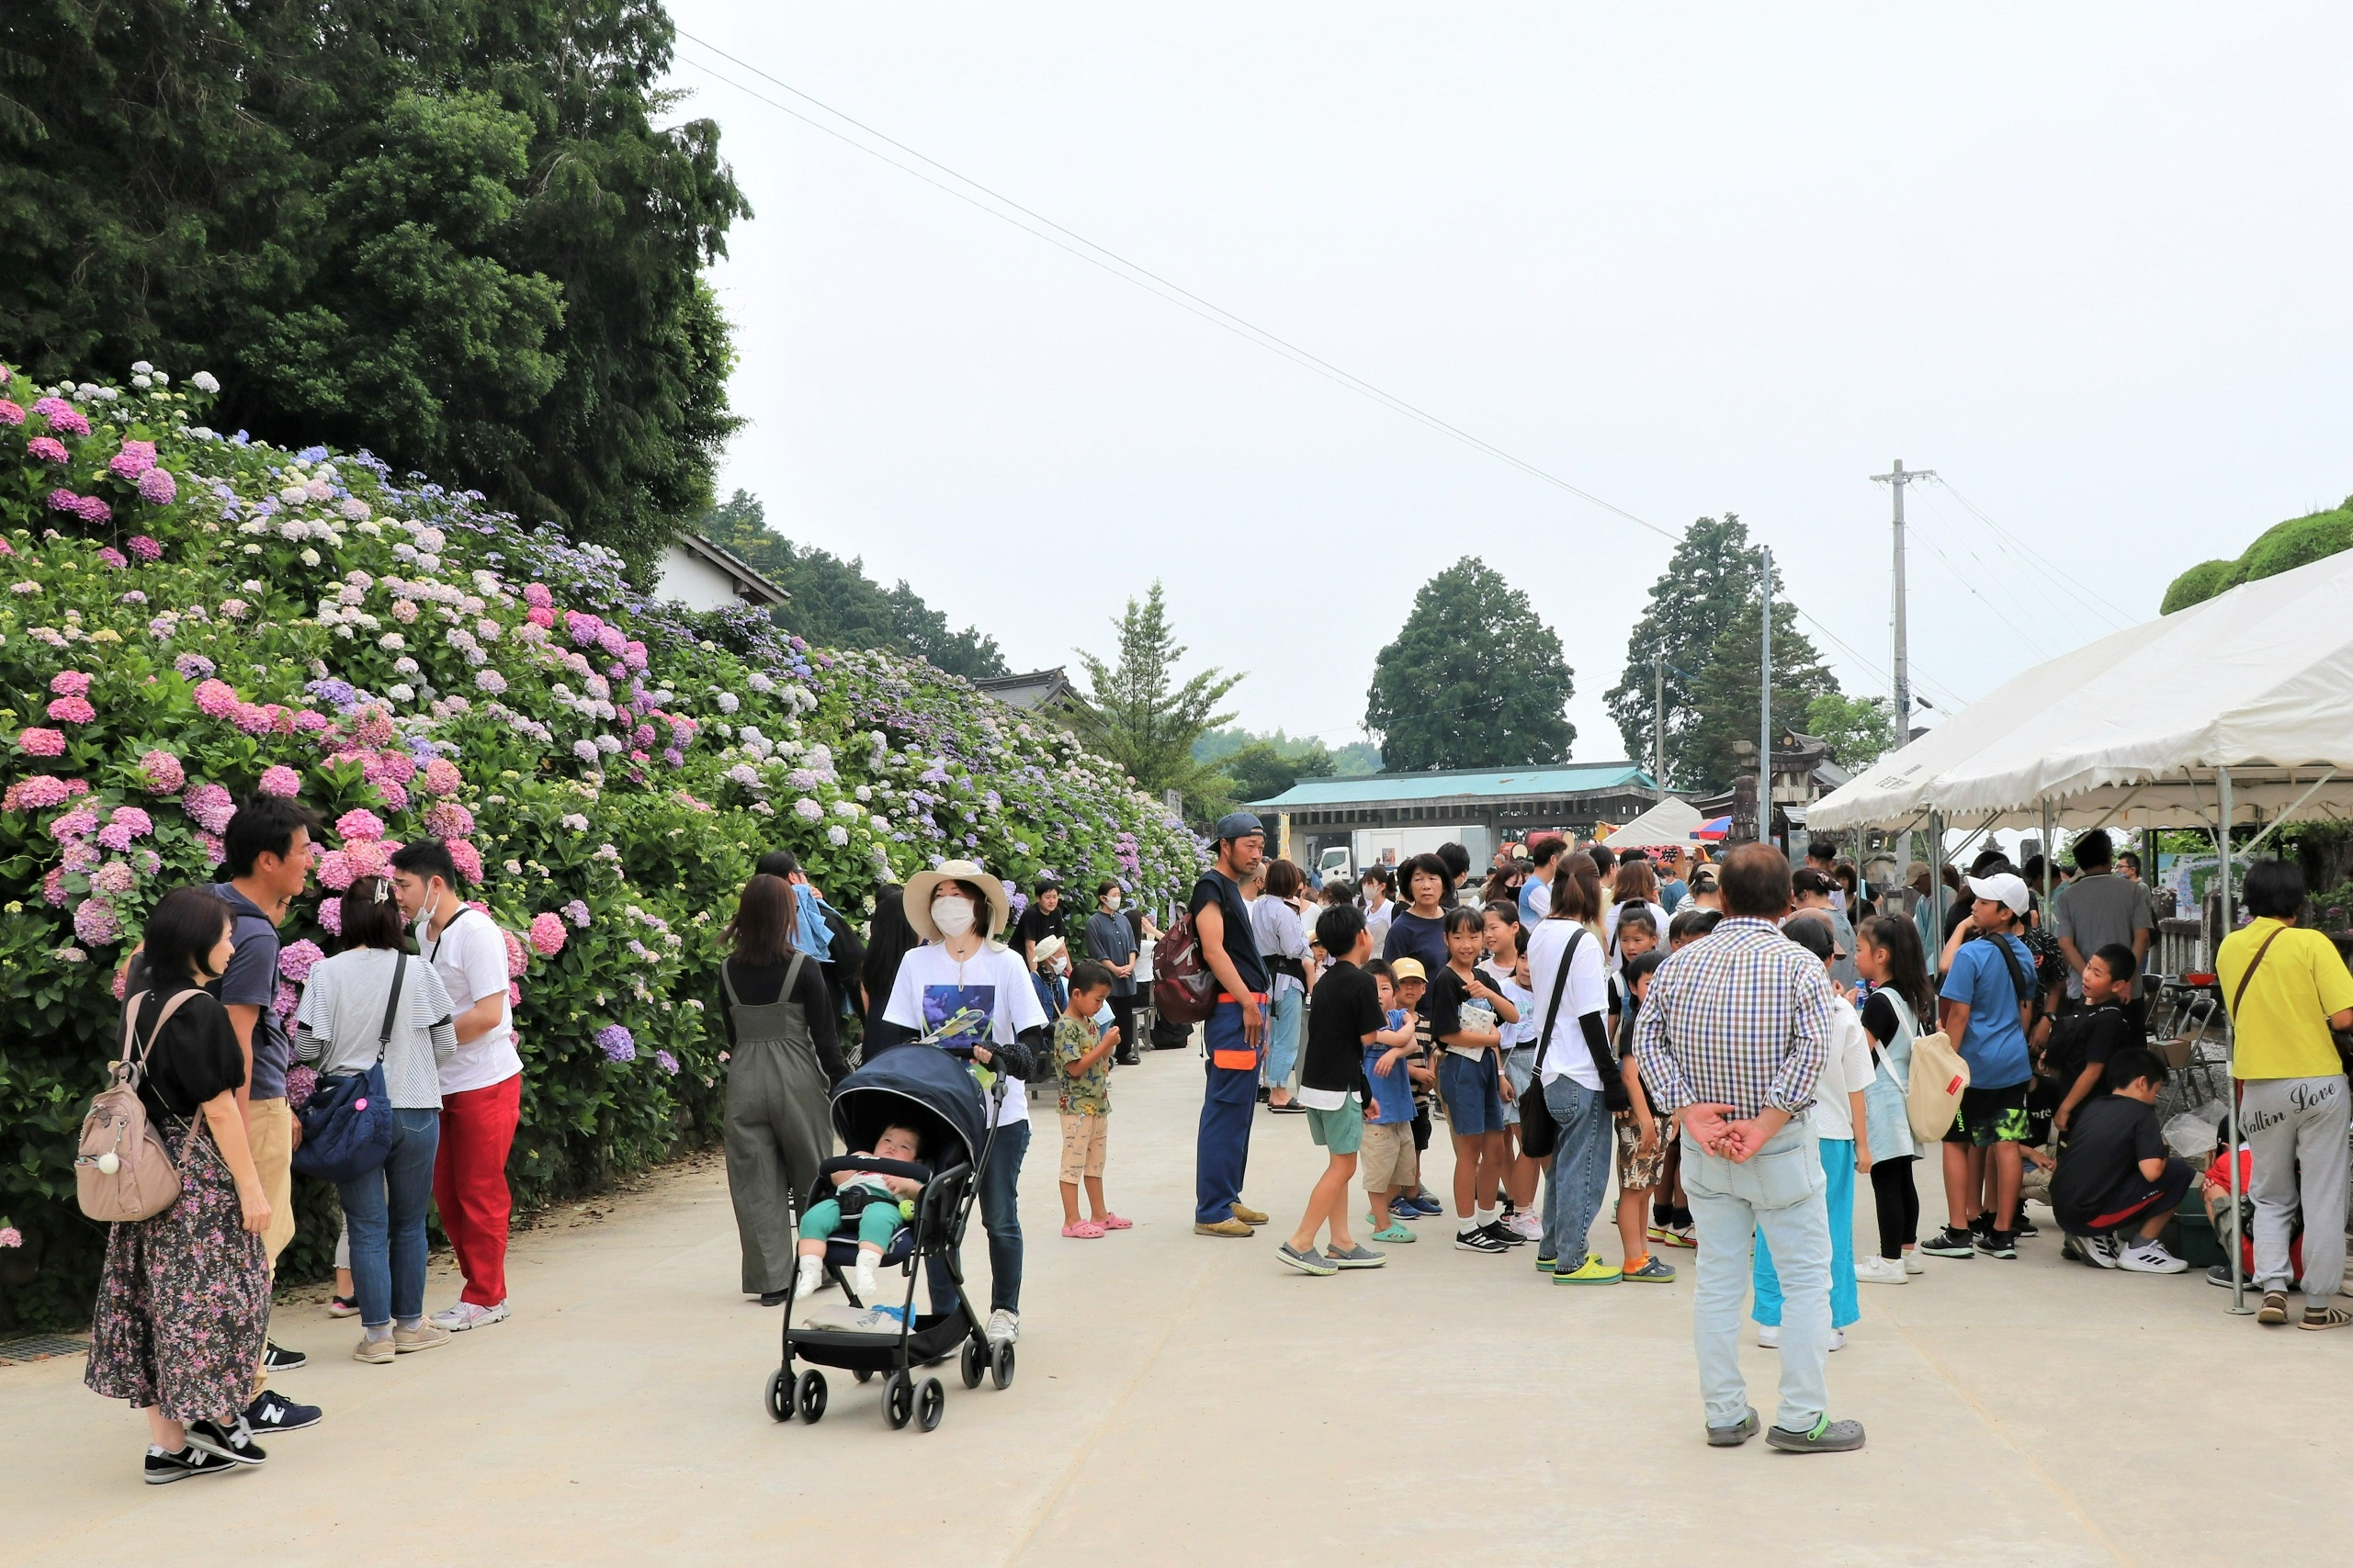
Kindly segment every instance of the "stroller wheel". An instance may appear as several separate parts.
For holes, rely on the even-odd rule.
[[[1015,1367],[1015,1348],[1010,1341],[994,1345],[991,1367],[994,1386],[1001,1391],[1010,1386],[1014,1378]]]
[[[890,1373],[884,1385],[884,1412],[888,1425],[894,1429],[903,1428],[912,1416],[915,1400],[913,1382],[904,1371]]]
[[[859,1369],[854,1374],[855,1381],[860,1384],[864,1384],[869,1382],[873,1375],[870,1370],[865,1369]]]
[[[804,1372],[798,1383],[798,1402],[799,1412],[804,1421],[813,1424],[821,1419],[827,1406],[829,1392],[827,1383],[821,1373],[812,1369]]]
[[[930,1432],[937,1427],[944,1413],[945,1400],[945,1388],[937,1378],[925,1379],[922,1385],[917,1404],[917,1422],[922,1431]]]
[[[781,1423],[790,1421],[794,1412],[792,1382],[788,1370],[781,1368],[772,1373],[765,1389],[765,1404],[773,1420]]]
[[[960,1356],[959,1365],[964,1386],[967,1389],[977,1389],[982,1380],[984,1365],[981,1346],[968,1339],[965,1344]]]

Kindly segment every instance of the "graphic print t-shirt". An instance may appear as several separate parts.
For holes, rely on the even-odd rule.
[[[986,945],[961,964],[939,944],[927,944],[909,952],[901,962],[884,1016],[886,1021],[926,1034],[942,1033],[945,1041],[1008,1043],[1022,1031],[1046,1026],[1047,1020],[1022,958],[1008,950]],[[1028,1121],[1028,1101],[1024,1083],[1010,1077],[998,1120],[1001,1125]]]

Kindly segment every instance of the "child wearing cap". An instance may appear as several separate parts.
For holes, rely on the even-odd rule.
[[[1388,1244],[1410,1244],[1417,1239],[1414,1232],[1392,1215],[1392,1200],[1401,1198],[1419,1185],[1419,1160],[1412,1138],[1413,1094],[1405,1062],[1416,1041],[1408,1010],[1398,1006],[1392,966],[1384,960],[1372,960],[1362,966],[1374,980],[1386,1026],[1363,1048],[1363,1070],[1371,1092],[1358,1170],[1370,1203],[1367,1224],[1374,1240]]]
[[[1415,1177],[1410,1187],[1400,1190],[1391,1201],[1391,1213],[1397,1218],[1420,1219],[1442,1213],[1442,1205],[1420,1180],[1420,1160],[1427,1152],[1431,1137],[1431,1105],[1436,1087],[1436,1045],[1428,1014],[1423,1008],[1428,989],[1427,974],[1420,960],[1407,955],[1391,961],[1397,1006],[1404,1010],[1415,1038],[1404,1061],[1413,1102],[1411,1128],[1416,1156]]]
[[[1944,946],[1940,1024],[1970,1068],[1971,1079],[1943,1145],[1944,1184],[1949,1208],[1949,1224],[1918,1250],[1929,1256],[1964,1259],[1979,1252],[1998,1258],[2014,1258],[2023,1160],[2020,1147],[2030,1135],[2027,1098],[2032,1074],[2025,1017],[2035,1002],[2034,959],[2016,931],[2031,902],[2026,883],[2012,872],[1966,878],[1973,904]],[[1994,1177],[1995,1202],[1989,1210],[1982,1199],[1989,1169]]]

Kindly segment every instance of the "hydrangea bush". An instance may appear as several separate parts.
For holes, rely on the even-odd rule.
[[[0,1121],[18,1136],[0,1177],[0,1203],[25,1244],[0,1256],[0,1325],[70,1320],[86,1313],[102,1235],[73,1206],[74,1129],[119,1036],[116,968],[154,901],[172,886],[211,878],[234,802],[257,791],[301,799],[328,823],[315,888],[285,921],[280,1008],[290,1010],[309,965],[335,947],[334,895],[413,837],[447,839],[472,896],[506,929],[526,1075],[523,1123],[510,1168],[525,1206],[595,1186],[718,1133],[725,1033],[716,1017],[719,928],[759,853],[788,847],[834,904],[857,918],[880,885],[946,858],[977,857],[1023,888],[1048,870],[1080,884],[1113,875],[1154,903],[1181,894],[1200,857],[1182,824],[1056,727],[1028,720],[928,665],[889,654],[811,649],[752,609],[697,614],[649,597],[624,580],[617,556],[484,509],[478,495],[390,473],[368,455],[277,449],[201,423],[216,383],[139,365],[126,385],[31,387],[0,365]],[[319,1269],[334,1239],[312,1190],[292,1269]]]

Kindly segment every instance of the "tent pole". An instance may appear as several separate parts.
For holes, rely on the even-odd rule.
[[[2056,852],[2053,809],[2047,796],[2041,804],[2041,818],[2042,846],[2042,919],[2051,920],[2052,879]]]
[[[2234,1076],[2226,1100],[2226,1151],[2228,1155],[2231,1194],[2231,1232],[2228,1244],[2234,1290],[2229,1315],[2248,1315],[2254,1311],[2246,1305],[2241,1236],[2241,1209],[2242,1185],[2238,1155],[2240,1134],[2236,1080]],[[2216,770],[2219,831],[2217,838],[2220,894],[2214,952],[2208,959],[2210,968],[2216,964],[2222,941],[2232,928],[2232,860],[2230,836],[2233,815],[2233,792],[2229,770],[2224,766]],[[2231,1050],[2235,1055],[2235,1025],[2231,1026]]]

